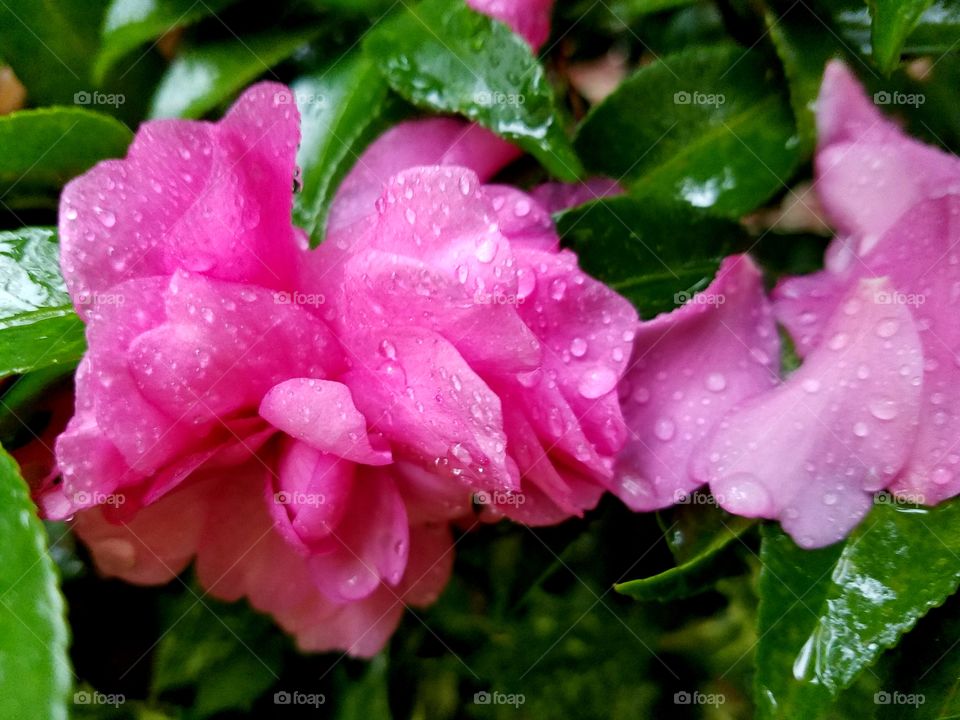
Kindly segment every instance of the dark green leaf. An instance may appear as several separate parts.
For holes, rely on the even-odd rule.
[[[402,14],[373,30],[365,40],[365,47],[378,62],[392,88],[416,105],[439,111],[462,114],[510,140],[534,155],[552,173],[561,179],[574,180],[580,172],[579,162],[562,128],[553,93],[542,66],[532,54],[525,42],[504,25],[470,9],[460,0],[425,0],[421,4],[407,6]]]
[[[292,86],[302,116],[301,141],[297,161],[301,171],[302,189],[295,197],[294,221],[308,232],[313,247],[322,242],[329,208],[338,186],[366,146],[400,114],[398,104],[375,65],[363,55],[338,63],[326,70],[297,79]]]
[[[0,201],[14,193],[26,193],[41,190],[57,190],[70,179],[84,172],[101,160],[123,155],[132,138],[130,131],[121,123],[112,117],[81,108],[46,108],[35,110],[25,110],[0,117]]]
[[[908,36],[916,26],[925,10],[932,4],[932,0],[868,0],[872,16],[872,44],[874,59],[882,71],[889,73],[899,61],[901,50]]]
[[[688,496],[689,504],[679,504],[661,514],[660,519],[668,544],[678,561],[678,565],[656,575],[620,583],[615,586],[616,590],[637,599],[665,601],[694,595],[709,588],[732,568],[743,569],[742,563],[736,561],[733,551],[739,543],[739,538],[755,524],[753,520],[731,515],[718,508],[710,495],[702,493],[693,493]]]
[[[921,54],[941,55],[955,49],[957,38],[960,34],[960,4],[953,0],[935,0],[919,18],[904,42],[899,52],[912,55]],[[845,42],[864,55],[871,55],[873,21],[866,3],[861,0],[822,0],[819,5],[835,27]]]
[[[390,720],[392,716],[390,711],[388,689],[389,678],[387,656],[384,652],[372,659],[362,678],[357,681],[349,681],[345,683],[345,692],[337,698],[336,720],[367,720],[372,717],[382,720]]]
[[[5,278],[0,294],[0,377],[16,373],[21,373],[63,363],[74,363],[82,354],[85,348],[83,324],[75,313],[60,275],[58,261],[58,247],[53,229],[24,228],[17,231],[0,232],[0,277]]]
[[[623,196],[594,201],[558,215],[557,226],[564,243],[578,252],[581,266],[590,274],[609,284],[634,303],[644,318],[674,309],[692,293],[702,289],[713,279],[720,260],[739,246],[744,245],[745,232],[737,225],[725,220],[709,217],[684,207]]]
[[[634,196],[679,201],[734,218],[750,211],[785,186],[799,160],[799,145],[789,104],[768,72],[768,64],[758,52],[732,46],[722,46],[674,54],[639,70],[587,116],[578,133],[575,145],[589,170],[622,180]]]
[[[0,677],[3,681],[0,696],[0,718],[40,718],[59,720],[67,718],[66,704],[71,682],[71,674],[67,652],[68,639],[63,598],[59,591],[53,563],[46,551],[45,533],[16,464],[8,454],[0,448],[0,535],[3,539],[0,550]]]
[[[151,117],[174,117],[197,118],[231,99],[235,94],[262,74],[291,55],[317,34],[318,30],[311,28],[294,31],[273,31],[231,40],[192,47],[181,52],[171,64],[152,99],[149,113]]]
[[[157,646],[151,692],[157,695],[176,688],[193,687],[196,692],[190,718],[205,718],[223,711],[249,709],[253,702],[277,680],[281,663],[283,636],[267,617],[254,613],[245,603],[225,604],[191,593],[183,593],[171,608],[171,625]]]
[[[104,18],[102,32],[102,45],[94,66],[94,76],[101,81],[110,68],[124,55],[145,43],[154,40],[178,27],[187,26],[220,11],[236,0],[229,0],[161,0],[145,3],[140,0],[112,0]]]
[[[759,643],[756,656],[758,717],[773,718],[816,717],[886,649],[893,646],[928,610],[956,591],[960,578],[960,537],[955,530],[960,519],[960,502],[948,502],[931,509],[878,504],[847,540],[816,551],[801,550],[776,527],[764,527],[761,557],[763,565],[760,582]]]

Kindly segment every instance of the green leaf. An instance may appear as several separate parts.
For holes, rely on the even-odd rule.
[[[0,718],[46,718],[58,720],[67,718],[66,705],[71,683],[71,674],[67,650],[68,640],[64,601],[59,591],[53,563],[46,549],[45,534],[16,463],[6,452],[0,449],[0,534],[3,540],[0,546]]]
[[[35,192],[40,189],[57,190],[70,179],[84,172],[101,160],[123,156],[133,136],[124,125],[112,117],[81,108],[45,108],[36,110],[25,110],[0,117],[0,201],[14,192],[21,193]]]
[[[756,208],[788,182],[799,160],[799,145],[789,104],[768,72],[768,64],[759,52],[726,45],[677,53],[640,69],[586,117],[574,143],[588,170],[620,179],[634,196],[679,201],[726,216],[737,217]]]
[[[250,36],[188,48],[179,54],[169,67],[152,99],[149,114],[151,118],[168,117],[198,118],[230,99],[243,88],[262,74],[294,53],[318,33],[317,29],[309,28],[295,31],[272,31]]]
[[[460,0],[425,0],[419,4],[406,6],[405,11],[373,30],[365,39],[365,48],[377,60],[391,87],[414,104],[437,111],[459,113],[512,141],[532,154],[554,175],[564,180],[574,180],[581,172],[580,164],[563,130],[552,90],[543,68],[524,41],[503,24],[473,11]]]
[[[0,4],[0,53],[27,88],[29,100],[35,104],[70,103],[77,91],[90,90],[89,67],[99,41],[99,29],[103,8],[103,3],[86,0],[3,0]]]
[[[883,72],[889,73],[899,62],[901,50],[908,36],[917,25],[923,12],[932,5],[933,0],[868,0],[872,17],[872,44],[874,59]]]
[[[191,687],[196,691],[189,718],[204,718],[229,710],[248,710],[256,699],[274,684],[278,677],[282,659],[283,636],[268,618],[256,613],[243,603],[224,604],[190,591],[179,596],[169,609],[171,625],[157,645],[151,691],[155,696],[177,688]]]
[[[908,55],[931,54],[939,56],[956,49],[956,40],[960,31],[960,4],[952,0],[936,0],[920,16],[907,36],[899,53]],[[830,18],[831,22],[845,42],[864,55],[870,55],[873,48],[873,18],[864,0],[822,0],[819,4],[823,15]]]
[[[680,504],[661,514],[660,522],[672,551],[679,562],[677,566],[652,576],[615,584],[616,591],[640,600],[655,600],[663,602],[695,595],[712,587],[719,578],[729,573],[730,568],[743,569],[743,564],[734,560],[734,551],[740,537],[756,524],[754,520],[731,515],[717,508],[709,495],[694,492],[688,499],[692,504]]]
[[[703,289],[713,278],[721,259],[738,247],[745,246],[745,234],[741,227],[729,221],[710,217],[680,206],[622,196],[594,201],[561,213],[557,218],[557,226],[564,243],[577,251],[581,265],[588,273],[610,285],[630,300],[644,318],[674,309],[693,293]]]
[[[102,46],[94,64],[94,77],[101,82],[110,68],[122,57],[139,46],[179,27],[187,26],[224,9],[237,0],[205,0],[201,3],[194,0],[154,0],[145,4],[142,0],[112,0],[104,18],[102,30]]]
[[[297,159],[301,172],[302,187],[294,202],[294,222],[308,232],[313,247],[322,242],[330,205],[340,183],[367,145],[402,114],[399,105],[376,66],[365,56],[359,55],[335,64],[330,68],[298,79],[291,85],[301,113],[301,142]]]
[[[804,157],[808,157],[812,152],[816,142],[815,102],[819,93],[826,64],[833,57],[842,56],[842,48],[831,33],[826,31],[821,21],[803,4],[792,5],[782,16],[767,8],[764,16],[768,31],[783,65]]]
[[[390,720],[392,716],[390,711],[388,687],[389,678],[387,657],[386,653],[382,653],[371,660],[362,678],[356,681],[348,681],[344,683],[344,690],[337,700],[336,720],[366,720],[370,718],[377,718],[381,720]]]
[[[827,710],[833,699],[918,621],[929,609],[943,602],[960,585],[960,537],[955,530],[960,522],[960,502],[946,502],[932,509],[879,504],[845,541],[814,551],[803,550],[773,525],[763,529],[758,627],[759,641],[756,657],[756,698],[760,718],[816,717]]]
[[[22,373],[64,363],[73,363],[81,357],[85,348],[83,324],[75,313],[59,271],[57,237],[52,229],[24,228],[17,231],[0,232],[0,277],[5,278],[0,293],[0,377],[16,373]]]

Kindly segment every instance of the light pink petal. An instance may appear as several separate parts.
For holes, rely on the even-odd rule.
[[[403,576],[410,547],[408,522],[402,499],[393,480],[388,473],[361,469],[355,478],[347,509],[340,523],[327,540],[328,552],[311,556],[308,565],[320,590],[334,602],[348,602],[366,597],[375,591],[382,581],[396,586]]]
[[[843,236],[851,236],[855,256],[866,256],[885,233],[912,205],[930,194],[948,193],[960,188],[960,160],[909,137],[868,98],[856,78],[841,61],[833,61],[827,67],[818,101],[817,116],[819,138],[816,159],[816,189],[826,211]]]
[[[626,370],[637,320],[636,311],[627,300],[579,270],[575,254],[566,250],[556,254],[518,247],[515,252],[520,268],[530,270],[534,284],[517,311],[544,344],[543,383],[549,388],[555,384],[577,418],[586,437],[602,454],[611,454],[622,448],[626,432],[617,398],[616,385]]]
[[[368,355],[341,379],[350,387],[357,406],[375,429],[380,431],[391,441],[395,454],[431,468],[451,479],[483,488],[491,487],[514,488],[517,482],[506,467],[506,439],[503,428],[500,399],[473,370],[449,342],[430,331],[410,328],[381,334],[378,349]]]
[[[129,351],[130,372],[142,394],[171,418],[201,423],[248,408],[254,413],[267,389],[280,382],[297,376],[324,377],[342,368],[342,356],[333,335],[320,318],[302,307],[283,302],[284,295],[262,288],[218,281],[180,271],[174,275],[164,296],[166,322],[142,333],[131,343]]]
[[[535,52],[548,39],[550,32],[550,24],[553,0],[468,0],[468,4],[475,10],[492,17],[506,24],[518,34],[525,38]]]
[[[122,524],[114,524],[105,519],[101,508],[94,508],[78,513],[72,529],[91,551],[98,573],[107,577],[117,577],[134,584],[149,585],[166,583],[184,570],[196,552],[210,500],[208,484],[196,484],[170,496],[169,500],[140,510],[130,521]],[[113,504],[123,503],[123,495],[116,495],[109,501]]]
[[[407,169],[422,166],[452,165],[470,168],[483,180],[490,178],[503,167],[520,156],[521,151],[480,126],[450,118],[430,118],[405,122],[395,126],[382,135],[364,151],[340,186],[331,206],[328,226],[331,234],[355,223],[373,212],[375,202],[390,178]]]
[[[306,443],[287,438],[282,445],[275,475],[267,493],[266,502],[279,532],[296,548],[303,544],[305,549],[314,549],[333,532],[344,518],[353,488],[356,465],[337,456],[324,453]]]
[[[712,491],[722,507],[738,515],[778,518],[786,531],[803,547],[820,547],[842,539],[872,506],[872,493],[888,485],[897,476],[912,450],[921,403],[922,358],[919,337],[910,312],[902,305],[886,305],[877,301],[878,294],[892,290],[883,279],[860,281],[828,324],[827,341],[808,355],[804,363],[783,385],[743,403],[723,420],[714,436],[693,460],[698,476],[708,480]]]
[[[713,282],[688,303],[671,312],[639,324],[631,368],[620,388],[623,412],[631,436],[618,458],[615,474],[616,494],[633,510],[651,510],[669,506],[704,482],[689,473],[690,458],[723,416],[739,402],[770,389],[778,380],[779,339],[769,303],[766,299],[759,269],[747,256],[732,256],[723,261]]]
[[[432,604],[437,599],[449,580],[453,567],[454,554],[452,533],[447,523],[431,523],[412,526],[410,537],[411,544],[409,561],[402,581],[398,589],[404,602],[421,607]]]
[[[449,478],[413,463],[398,461],[391,466],[399,490],[403,498],[410,523],[414,525],[454,519],[470,514],[471,510],[471,493],[461,482],[451,482]]]
[[[269,390],[260,405],[260,414],[275,427],[323,452],[368,465],[381,465],[391,462],[391,454],[382,441],[378,442],[380,449],[375,449],[367,433],[367,420],[355,407],[349,388],[339,382],[307,378],[297,378],[280,383]]]
[[[292,282],[297,249],[290,220],[295,151],[299,140],[299,118],[289,90],[278,84],[263,83],[248,89],[219,124],[165,119],[142,124],[125,160],[105,161],[67,185],[61,198],[60,231],[62,269],[70,292],[81,315],[89,314],[89,300],[130,278],[167,275],[181,268],[221,279],[281,288]]]

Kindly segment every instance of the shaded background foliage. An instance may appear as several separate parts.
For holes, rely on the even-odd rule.
[[[471,12],[460,0],[275,0],[267,7],[253,0],[1,0],[0,64],[13,69],[0,76],[0,100],[19,110],[0,118],[0,399],[0,442],[16,453],[70,409],[70,375],[83,351],[82,327],[71,309],[56,268],[56,201],[64,183],[104,158],[122,156],[139,122],[150,117],[217,117],[243,87],[263,76],[293,85],[305,123],[294,218],[319,244],[334,191],[362,149],[386,127],[422,113],[454,113],[469,117],[516,142],[530,154],[502,178],[520,186],[599,173],[619,178],[629,194],[571,209],[556,218],[564,242],[577,250],[586,269],[626,294],[645,318],[676,306],[675,296],[704,288],[724,254],[749,249],[771,277],[817,269],[826,240],[822,227],[792,223],[790,209],[804,211],[815,132],[811,105],[827,58],[842,57],[913,134],[955,153],[960,145],[960,3],[955,0],[559,0],[551,37],[537,58],[505,26]],[[848,541],[814,552],[801,551],[775,527],[735,519],[717,510],[705,494],[664,513],[634,515],[609,498],[583,520],[540,530],[505,524],[461,528],[453,580],[435,607],[407,615],[388,649],[370,664],[334,655],[302,656],[277,628],[243,604],[225,605],[204,596],[189,574],[163,588],[140,588],[97,578],[65,525],[33,521],[24,482],[6,456],[0,464],[0,527],[0,678],[0,716],[169,719],[268,717],[395,718],[744,718],[949,717],[960,713],[960,606],[954,594],[960,581],[960,507],[950,502],[932,511],[882,502]],[[318,708],[277,705],[277,692],[324,695]],[[477,703],[485,691],[522,696],[522,705]],[[82,702],[94,692],[125,699],[115,707]],[[897,693],[925,701],[907,705],[890,701]],[[609,97],[602,80],[624,79]],[[29,484],[33,467],[21,456],[22,474]],[[523,102],[488,102],[493,95]],[[692,102],[697,92],[715,101]]]

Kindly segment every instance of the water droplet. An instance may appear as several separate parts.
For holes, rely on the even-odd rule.
[[[600,397],[610,391],[616,386],[617,376],[615,372],[606,366],[599,366],[589,370],[582,375],[578,388],[579,392],[584,398],[591,399],[595,399]]]
[[[573,339],[570,345],[570,353],[575,357],[583,357],[588,349],[587,342],[583,339],[578,337]]]
[[[866,437],[869,433],[869,428],[865,422],[857,422],[853,427],[853,431],[855,436],[862,438]]]
[[[888,318],[880,321],[877,325],[875,329],[876,334],[880,337],[885,338],[893,337],[897,332],[899,328],[899,321],[892,318]]]
[[[655,422],[654,429],[654,435],[659,439],[663,441],[669,441],[674,437],[675,431],[675,425],[673,421],[668,418],[660,418]]]
[[[713,392],[722,392],[726,387],[726,379],[724,375],[720,373],[710,373],[707,377],[705,382],[707,389]]]
[[[559,278],[552,280],[550,287],[550,295],[554,300],[558,301],[562,300],[565,294],[567,286],[565,281]]]
[[[803,380],[801,384],[802,388],[807,392],[812,394],[818,392],[821,386],[820,381],[814,378],[808,378]]]
[[[489,263],[494,259],[497,249],[496,244],[493,238],[486,236],[477,247],[475,253],[478,260],[483,263]]]
[[[890,420],[896,417],[898,410],[895,400],[886,398],[877,398],[870,401],[869,406],[870,413],[876,418],[882,420]]]

